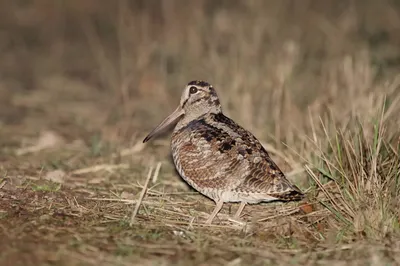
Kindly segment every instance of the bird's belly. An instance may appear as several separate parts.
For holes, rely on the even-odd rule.
[[[224,190],[220,188],[216,188],[213,182],[207,182],[208,178],[210,175],[210,171],[206,168],[187,169],[187,167],[185,167],[185,163],[182,163],[181,159],[179,155],[173,155],[173,160],[176,168],[181,177],[192,187],[199,192],[213,200],[216,201],[220,200],[222,194],[223,194]]]

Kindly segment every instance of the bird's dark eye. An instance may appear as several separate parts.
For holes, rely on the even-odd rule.
[[[197,93],[198,89],[196,87],[192,86],[192,88],[191,86],[189,90],[190,94],[194,94]]]

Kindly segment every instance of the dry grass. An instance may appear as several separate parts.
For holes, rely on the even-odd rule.
[[[250,265],[311,265],[328,263],[332,265],[400,265],[400,129],[400,25],[400,5],[394,1],[206,1],[120,1],[112,2],[31,0],[0,3],[0,48],[2,55],[0,62],[0,264],[5,265]],[[226,204],[211,227],[202,225],[213,208],[213,203],[189,188],[177,175],[169,157],[168,134],[147,146],[141,143],[142,137],[176,105],[184,84],[193,79],[203,79],[211,82],[218,90],[225,112],[258,137],[286,174],[308,194],[304,202],[263,204],[245,207],[243,224],[229,219],[238,206]]]

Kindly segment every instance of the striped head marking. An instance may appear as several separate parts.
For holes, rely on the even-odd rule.
[[[185,88],[181,97],[180,106],[184,110],[186,115],[202,115],[208,113],[217,113],[221,112],[221,106],[216,92],[212,85],[204,81],[195,80],[188,83]]]

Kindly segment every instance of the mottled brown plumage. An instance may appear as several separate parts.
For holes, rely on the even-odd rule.
[[[148,141],[154,134],[179,118],[178,122],[172,135],[171,147],[174,162],[178,171],[184,180],[198,191],[216,202],[216,206],[206,223],[211,224],[212,220],[222,207],[224,202],[241,202],[240,206],[234,217],[239,217],[245,205],[276,200],[290,201],[303,198],[302,192],[288,181],[260,143],[250,132],[244,129],[222,113],[221,105],[215,90],[211,85],[203,81],[192,81],[186,87],[181,98],[180,106],[145,138],[144,142]]]

